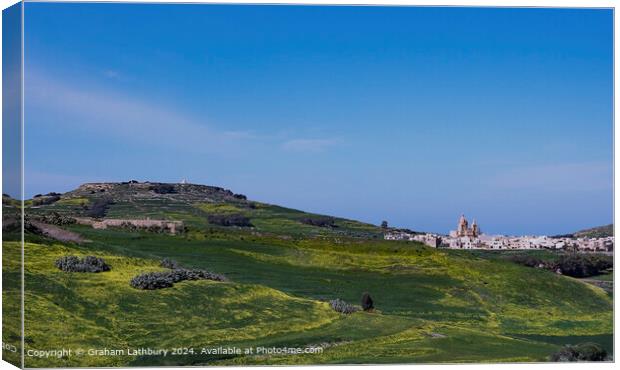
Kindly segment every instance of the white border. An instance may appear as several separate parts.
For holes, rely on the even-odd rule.
[[[395,6],[457,6],[480,7],[545,7],[584,8],[616,8],[617,0],[518,0],[449,0],[437,1],[429,0],[423,1],[415,0],[290,0],[279,2],[272,0],[221,0],[217,1],[153,0],[146,1],[126,0],[130,3],[181,3],[232,4],[283,4],[318,5],[357,5],[380,6],[390,5]],[[579,369],[587,366],[588,369],[608,369],[615,368],[615,364],[604,364],[590,363],[586,364],[572,363],[559,364],[554,363],[542,364],[494,364],[490,365],[482,364],[452,365],[343,365],[315,366],[321,368],[330,368],[346,366],[350,368],[381,369],[401,370],[414,368],[422,370],[451,367],[465,370],[495,367],[499,366],[505,369],[551,369],[558,368]],[[615,121],[615,108],[618,103],[616,66],[618,59],[618,27],[616,27],[616,18],[614,13],[614,123]],[[620,158],[615,149],[615,144],[620,136],[614,125],[614,190],[618,174],[615,170]],[[24,118],[23,83],[23,31],[22,34],[22,122]],[[16,3],[16,0],[0,0],[0,8],[4,9]],[[619,218],[619,209],[617,205],[614,191],[614,220]],[[14,369],[15,367],[5,362],[0,361],[0,369]],[[110,1],[76,0],[62,0],[62,2],[112,2]],[[614,319],[614,333],[619,333],[620,323]],[[280,369],[289,369],[293,370],[302,368],[293,366],[281,366]],[[22,124],[22,159],[24,147],[24,129]],[[216,367],[220,369],[243,369],[246,367]],[[615,340],[614,354],[618,357],[618,344]],[[266,367],[260,366],[253,369],[272,369],[275,367]],[[172,369],[187,369],[192,367],[173,367]],[[615,235],[618,235],[619,226],[615,225]],[[37,2],[46,0],[27,0],[27,2]],[[22,267],[22,290],[23,286],[24,271]],[[22,195],[24,185],[22,171]],[[614,311],[617,315],[616,306],[614,299]],[[1,57],[1,36],[0,38],[0,61]],[[0,88],[0,101],[3,96]],[[22,30],[25,22],[22,18]],[[617,281],[614,281],[614,292],[616,285]],[[22,326],[24,313],[22,309]],[[0,16],[0,31],[2,21]],[[133,367],[121,369],[136,369]],[[24,342],[22,337],[22,351]],[[24,14],[22,4],[22,17]],[[613,264],[617,263],[616,257]],[[22,260],[24,258],[22,249]],[[0,160],[2,155],[0,150]],[[617,297],[616,292],[613,297]]]
[[[382,6],[391,5],[408,6],[449,7],[461,6],[478,7],[558,7],[569,8],[573,7],[586,8],[615,8],[616,1],[604,0],[592,0],[588,1],[580,0],[494,0],[443,0],[439,1],[435,0],[422,1],[416,0],[305,0],[290,0],[286,1],[264,0],[209,0],[205,1],[187,0],[135,0],[117,1],[95,0],[60,0],[56,1],[40,0],[23,0],[26,2],[57,2],[96,3],[115,2],[138,3],[169,3],[214,4],[276,4],[287,5],[298,4],[321,5],[361,5]],[[17,2],[16,1],[6,0],[1,0],[0,4],[6,7]]]

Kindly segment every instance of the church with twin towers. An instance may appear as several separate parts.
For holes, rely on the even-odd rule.
[[[458,222],[456,230],[450,232],[450,237],[471,237],[475,238],[479,236],[481,232],[477,224],[475,218],[469,228],[469,222],[465,217],[463,213]]]

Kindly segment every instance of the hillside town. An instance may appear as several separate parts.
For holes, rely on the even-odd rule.
[[[564,236],[558,237],[544,236],[521,236],[489,235],[482,233],[479,226],[474,219],[470,226],[466,217],[462,214],[458,221],[456,230],[450,231],[449,235],[444,235],[429,233],[417,233],[406,231],[389,231],[384,234],[384,240],[395,240],[416,241],[435,248],[468,249],[509,250],[532,249],[572,249],[585,252],[613,252],[614,237],[576,237]]]

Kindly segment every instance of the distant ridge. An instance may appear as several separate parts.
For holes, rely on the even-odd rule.
[[[608,225],[600,226],[582,230],[572,233],[568,234],[554,235],[550,237],[552,238],[596,238],[609,237],[614,236],[613,223]]]
[[[614,235],[614,231],[613,224],[606,225],[587,229],[578,231],[574,233],[574,237],[587,237],[591,238],[602,237],[609,237]]]

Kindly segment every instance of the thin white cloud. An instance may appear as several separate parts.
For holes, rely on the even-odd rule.
[[[250,141],[257,137],[250,132],[242,131],[219,130],[203,117],[193,117],[180,112],[170,106],[117,91],[106,90],[90,84],[73,84],[52,79],[30,68],[26,80],[26,124],[28,129],[29,117],[28,113],[35,112],[37,117],[47,116],[54,117],[54,129],[59,129],[58,124],[69,130],[82,130],[108,137],[120,138],[132,142],[141,142],[188,152],[209,153],[232,153],[241,149]],[[36,125],[53,125],[50,121],[38,119]]]
[[[121,76],[119,72],[115,70],[108,69],[103,72],[104,76],[111,79],[119,79]]]
[[[293,139],[287,141],[282,144],[282,147],[284,150],[298,152],[322,152],[338,144],[339,141],[335,139]]]

